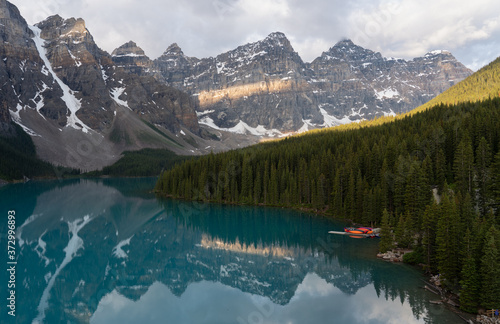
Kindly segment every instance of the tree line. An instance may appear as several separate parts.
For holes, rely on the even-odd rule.
[[[187,156],[180,156],[169,150],[165,149],[150,149],[149,148],[136,151],[126,151],[122,153],[123,156],[116,162],[109,166],[104,167],[103,170],[87,172],[85,176],[93,177],[98,176],[111,176],[115,177],[122,176],[135,177],[156,176],[164,169],[172,168],[175,164],[191,158]]]

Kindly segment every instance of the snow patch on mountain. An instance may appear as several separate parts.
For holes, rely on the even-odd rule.
[[[388,88],[380,91],[376,91],[375,89],[375,95],[377,99],[382,100],[385,98],[386,99],[391,99],[395,97],[399,97],[400,95],[398,91],[392,88]]]
[[[33,137],[41,137],[41,136],[31,129],[24,125],[23,124],[20,115],[21,110],[23,110],[23,106],[21,106],[18,102],[16,109],[16,111],[9,110],[9,112],[13,121],[17,124],[29,135]]]
[[[432,51],[426,54],[425,56],[433,56],[443,54],[452,54],[449,51],[445,50],[435,50],[433,51]]]
[[[34,35],[33,40],[34,41],[40,56],[44,63],[48,71],[63,91],[63,95],[61,99],[65,102],[70,114],[67,119],[67,123],[66,127],[72,127],[81,130],[85,133],[92,130],[82,122],[76,115],[77,111],[81,108],[81,100],[76,98],[73,91],[61,80],[53,70],[51,65],[47,57],[45,46],[44,48],[45,41],[40,37],[41,29],[35,26],[28,26],[33,31]]]
[[[145,57],[145,55],[133,53],[126,53],[128,54],[112,55],[112,57]]]
[[[260,125],[254,128],[250,126],[244,122],[240,120],[238,124],[233,127],[229,128],[222,128],[218,126],[214,123],[213,119],[207,116],[199,120],[200,124],[206,125],[217,130],[229,132],[239,134],[249,134],[257,136],[278,137],[284,136],[279,130],[275,129],[268,130],[264,126]]]
[[[343,119],[339,119],[333,116],[329,115],[327,111],[320,106],[319,109],[324,119],[324,123],[320,126],[326,127],[330,127],[337,126],[344,124],[347,124],[353,122],[346,115]]]
[[[304,120],[303,118],[303,126],[297,130],[297,133],[301,133],[306,132],[310,130],[315,128],[316,127],[312,124],[310,119],[308,120]]]
[[[215,110],[208,110],[200,112],[197,111],[196,113],[198,117],[201,117],[215,112]]]
[[[123,94],[126,89],[127,88],[122,87],[120,88],[113,88],[110,93],[110,94],[112,98],[116,103],[120,105],[128,108],[131,110],[132,110],[129,106],[127,101],[125,101],[118,98]]]
[[[80,67],[82,64],[78,58],[72,54],[72,53],[68,48],[68,52],[71,57],[75,62],[75,65],[78,67]]]

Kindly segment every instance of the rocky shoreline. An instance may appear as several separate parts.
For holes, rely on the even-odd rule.
[[[394,262],[403,262],[403,258],[405,254],[413,252],[412,250],[406,249],[394,249],[383,253],[379,253],[378,252],[377,257],[387,261]]]
[[[478,315],[476,318],[476,323],[485,324],[500,324],[500,318],[496,317],[491,317],[484,315]]]

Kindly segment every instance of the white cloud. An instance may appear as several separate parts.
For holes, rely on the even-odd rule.
[[[387,3],[382,3],[376,10],[364,8],[358,11],[353,11],[350,17],[351,27],[355,27],[355,33],[351,33],[351,37],[359,39],[362,45],[381,52],[385,55],[409,58],[421,55],[428,51],[435,49],[447,49],[453,52],[457,49],[465,47],[475,41],[491,42],[494,34],[500,30],[500,15],[500,3],[487,0],[482,0],[473,2],[463,1],[459,2],[447,0],[416,0],[411,1],[401,1],[396,4],[397,11],[392,12],[386,8]],[[469,63],[483,53],[474,53],[470,52],[465,63]],[[489,62],[496,57],[488,57]]]

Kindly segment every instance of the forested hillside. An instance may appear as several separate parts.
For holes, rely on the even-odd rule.
[[[484,100],[490,98],[494,98],[500,96],[500,57],[494,61],[482,68],[471,76],[462,81],[444,92],[424,105],[411,112],[409,114],[424,110],[439,104],[455,104],[468,101],[475,102]]]
[[[383,226],[395,235],[398,245],[416,248],[418,260],[425,263],[430,271],[442,274],[448,286],[457,289],[461,287],[462,308],[473,312],[480,305],[487,308],[500,307],[500,235],[499,227],[500,179],[500,98],[452,106],[443,105],[382,125],[342,131],[326,131],[259,145],[240,150],[215,155],[213,154],[185,162],[162,174],[156,186],[158,192],[172,197],[230,203],[239,203],[311,208],[336,218],[347,219],[367,225]],[[433,189],[440,201],[439,205],[433,197]]]

